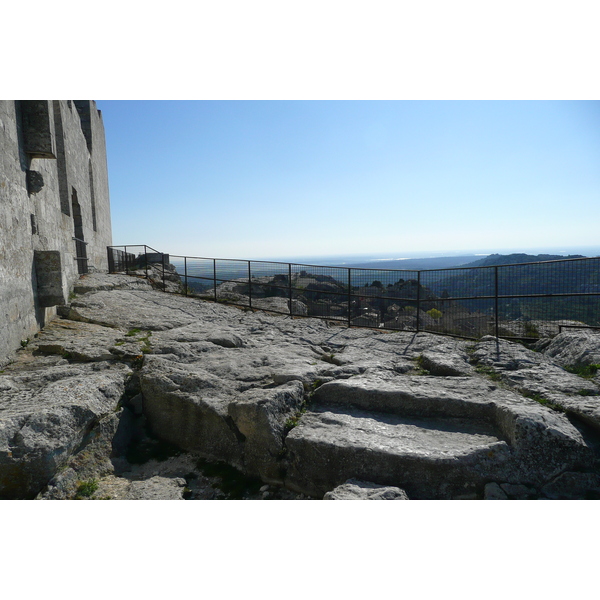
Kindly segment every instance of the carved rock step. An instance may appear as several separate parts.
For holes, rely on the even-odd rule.
[[[566,416],[509,390],[499,388],[482,378],[404,376],[386,377],[366,375],[324,384],[314,393],[312,411],[304,415],[285,440],[289,460],[286,486],[313,495],[319,495],[353,477],[405,489],[411,498],[453,498],[474,493],[482,497],[485,482],[496,481],[529,485],[539,488],[558,474],[568,469],[592,467],[595,453]]]
[[[332,406],[321,406],[303,416],[298,426],[292,430],[286,439],[288,455],[288,469],[286,484],[289,488],[319,497],[351,478],[368,480],[379,484],[399,487],[405,490],[411,499],[451,498],[480,491],[488,480],[505,480],[508,476],[505,465],[510,462],[511,450],[492,424],[472,419],[450,418],[413,418]]]

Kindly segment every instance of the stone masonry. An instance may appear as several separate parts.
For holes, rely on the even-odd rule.
[[[7,362],[12,353],[29,339],[56,315],[56,306],[65,303],[79,274],[85,270],[107,270],[106,247],[112,243],[104,129],[102,118],[93,101],[1,100],[0,105],[0,366]],[[77,249],[74,236],[86,242]],[[88,261],[74,259],[85,254]]]

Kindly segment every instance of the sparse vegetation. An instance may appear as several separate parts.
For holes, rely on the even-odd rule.
[[[576,393],[581,396],[596,396],[600,395],[600,392],[588,389],[582,389],[576,392]]]
[[[564,408],[561,406],[552,402],[538,393],[530,392],[526,390],[525,391],[521,390],[521,394],[526,397],[535,401],[549,408],[558,412],[565,412]]]
[[[426,311],[429,316],[435,320],[437,320],[441,318],[443,313],[439,310],[435,308],[433,308],[427,311]]]
[[[529,337],[538,338],[539,336],[539,329],[534,323],[527,321],[524,324],[524,328],[525,336]]]
[[[80,482],[76,491],[75,499],[90,498],[97,490],[99,485],[97,479],[93,478],[82,482]]]
[[[430,371],[424,367],[424,360],[423,355],[419,355],[415,360],[416,363],[418,368],[416,370],[416,374],[419,375],[424,375],[422,376],[430,375]]]
[[[310,384],[305,383],[303,384],[304,390],[309,394],[309,398],[324,382],[320,379],[316,379],[315,381]],[[317,363],[313,363],[311,364],[315,364]]]
[[[478,365],[475,367],[475,371],[480,374],[484,375],[488,377],[493,381],[497,381],[501,380],[501,376],[493,367],[486,365]]]
[[[297,426],[299,421],[302,416],[306,411],[306,407],[304,404],[301,409],[298,411],[291,417],[287,419],[284,425],[284,434],[287,435],[293,428]]]
[[[335,358],[335,354],[333,353],[327,353],[329,354],[324,354],[321,356],[321,360],[337,366],[341,366],[343,364],[342,363],[339,359]]]
[[[594,378],[597,374],[600,368],[600,364],[591,364],[587,365],[568,366],[564,369],[569,372],[577,375],[584,378],[589,379]]]
[[[146,336],[139,339],[139,340],[142,344],[142,353],[148,353],[152,350],[150,342],[150,336],[151,338],[153,332],[149,331]]]

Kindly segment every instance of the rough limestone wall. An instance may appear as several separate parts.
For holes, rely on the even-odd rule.
[[[93,140],[93,150],[91,156],[91,160],[93,171],[93,179],[95,194],[95,205],[97,232],[90,239],[89,251],[92,258],[90,265],[102,271],[108,270],[108,265],[106,247],[112,244],[112,236],[109,193],[109,184],[104,124],[100,113],[97,109],[94,101],[90,101],[91,107],[91,128]]]
[[[75,255],[73,201],[74,190],[80,207],[82,231],[86,242],[90,268],[107,269],[106,246],[112,244],[104,130],[101,118],[93,101],[78,101],[81,110],[71,101],[46,101],[48,132],[50,156],[42,157],[32,154],[24,139],[23,127],[18,126],[22,121],[16,101],[0,101],[0,365],[5,364],[17,348],[56,315],[56,306],[44,306],[36,272],[35,251],[54,251],[60,254],[62,277],[59,286],[65,301],[79,275]],[[88,140],[85,134],[80,113],[87,114]],[[96,213],[95,228],[92,207],[93,197]]]
[[[0,106],[0,365],[4,362],[11,351],[19,345],[20,341],[36,330],[37,325],[32,287],[32,278],[33,254],[30,216],[35,210],[35,201],[27,195],[25,167],[20,162],[14,103],[9,101],[1,101]]]

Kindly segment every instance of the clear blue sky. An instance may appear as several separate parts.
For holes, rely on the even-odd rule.
[[[600,101],[98,101],[106,127],[114,244],[145,243],[172,254],[249,258],[366,254],[397,257],[418,253],[517,250],[545,247],[551,248],[600,245]]]

